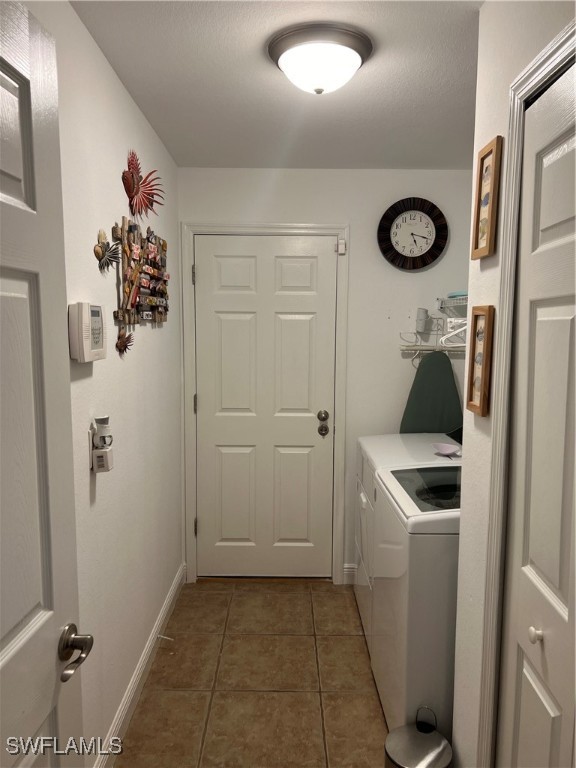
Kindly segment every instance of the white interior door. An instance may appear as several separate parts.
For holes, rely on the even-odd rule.
[[[6,739],[42,736],[80,736],[81,720],[78,674],[64,685],[59,681],[63,664],[58,660],[57,647],[63,625],[78,620],[71,416],[58,116],[55,44],[22,5],[1,2],[1,53],[0,64],[2,152],[0,156],[1,232],[0,297],[1,356],[0,459],[1,481],[1,608],[0,613],[1,765],[54,765],[52,752],[37,758],[8,753]]]
[[[198,416],[197,421],[197,560],[200,575],[330,576],[332,560],[333,441],[337,243],[335,236],[225,235],[195,235]],[[330,430],[324,438],[317,432],[321,423]],[[325,409],[329,419],[320,423],[317,413]]]
[[[501,700],[498,729],[497,764],[504,767],[542,768],[572,765],[574,730],[574,486],[575,202],[574,66],[567,72],[526,111],[525,120],[521,221],[518,257],[518,282],[515,316],[515,347],[511,447],[508,548],[502,657]]]

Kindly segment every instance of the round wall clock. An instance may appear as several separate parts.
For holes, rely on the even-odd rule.
[[[380,249],[384,257],[393,265],[403,270],[417,270],[425,267],[437,260],[444,250],[448,237],[448,224],[442,212],[434,203],[422,198],[411,197],[397,201],[386,210],[379,223],[377,237]]]

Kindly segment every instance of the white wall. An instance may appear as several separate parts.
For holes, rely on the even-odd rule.
[[[458,765],[477,768],[476,752],[478,729],[484,598],[492,445],[492,425],[490,417],[480,418],[466,410],[464,422],[464,463],[462,485],[462,506],[460,536],[460,552],[453,743]],[[574,16],[574,4],[567,2],[485,2],[480,11],[475,138],[475,154],[496,135],[507,136],[509,93],[510,85],[522,71]],[[469,306],[491,304],[496,306],[496,334],[500,283],[500,261],[498,252],[494,256],[470,263]]]
[[[74,474],[77,523],[80,616],[79,630],[94,634],[94,649],[81,671],[85,728],[84,735],[105,737],[182,561],[181,387],[181,322],[178,232],[176,210],[176,169],[173,161],[68,3],[29,3],[30,9],[56,40],[59,79],[60,125],[68,302],[90,301],[107,305],[109,336],[107,359],[91,364],[70,363],[74,448]],[[100,227],[110,233],[111,226],[129,212],[121,178],[129,148],[137,150],[145,172],[157,167],[164,184],[167,203],[150,225],[168,241],[168,267],[171,274],[169,319],[165,327],[136,327],[134,347],[122,360],[115,351],[116,331],[111,317],[117,297],[114,272],[101,277],[92,251]],[[111,473],[95,475],[88,468],[87,431],[92,417],[109,413],[114,436],[114,469]]]
[[[437,296],[466,287],[469,259],[471,172],[463,171],[226,169],[188,169],[179,169],[179,217],[182,222],[200,224],[248,224],[263,223],[337,225],[350,227],[349,255],[347,418],[347,526],[345,562],[353,562],[353,521],[350,512],[353,503],[356,439],[362,435],[397,432],[415,371],[410,361],[401,356],[399,332],[414,330],[416,308],[424,306],[435,312]],[[407,196],[420,196],[435,202],[448,219],[450,238],[446,252],[438,262],[421,272],[409,274],[393,267],[381,256],[376,239],[378,222],[389,205]],[[462,360],[454,365],[462,376]]]

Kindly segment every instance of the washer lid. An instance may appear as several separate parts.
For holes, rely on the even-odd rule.
[[[378,471],[377,478],[380,485],[392,497],[397,514],[409,533],[452,534],[459,534],[460,504],[460,477],[461,467],[460,462],[454,461],[436,465],[413,467],[401,467]]]
[[[433,446],[434,443],[454,443],[455,447],[460,448],[458,443],[442,433],[404,433],[400,434],[389,434],[360,437],[358,441],[361,449],[374,469],[382,468],[432,464],[446,461],[446,457],[438,454]]]

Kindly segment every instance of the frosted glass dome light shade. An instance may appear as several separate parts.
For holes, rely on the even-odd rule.
[[[330,25],[310,25],[289,30],[279,34],[271,42],[269,47],[270,56],[293,84],[306,92],[318,94],[329,93],[336,90],[349,81],[372,52],[372,43],[363,33]]]
[[[278,62],[279,67],[293,84],[302,90],[315,94],[329,93],[338,89],[349,81],[362,64],[362,59],[356,51],[338,44],[322,42],[318,43],[308,43],[291,48],[281,55]]]

